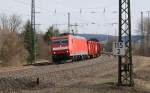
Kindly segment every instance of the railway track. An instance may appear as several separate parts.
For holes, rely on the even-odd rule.
[[[42,73],[46,71],[45,70],[49,71],[50,72],[55,72],[64,71],[66,70],[80,68],[90,66],[98,64],[101,64],[102,62],[106,62],[109,60],[104,58],[106,58],[105,56],[101,56],[101,57],[93,59],[86,60],[74,62],[71,62],[63,64],[55,65],[56,64],[46,65],[42,66],[44,65],[37,65],[28,67],[24,67],[23,69],[23,66],[20,70],[18,67],[18,69],[16,68],[12,70],[10,68],[7,72],[6,68],[4,71],[0,71],[1,76],[0,77],[3,76],[15,75],[14,76],[17,74],[22,74],[20,75],[27,74],[27,72],[31,72],[37,74],[35,73],[39,74],[38,72]]]
[[[115,59],[111,58],[113,59],[103,56],[99,57],[101,58],[98,58],[81,62],[77,62],[64,64],[60,65],[59,65],[39,66],[30,68],[29,69],[5,73],[1,73],[0,80],[0,87],[2,87],[1,83],[2,85],[3,83],[5,87],[9,87],[11,89],[16,89],[16,87],[13,87],[17,85],[20,90],[24,89],[24,87],[28,89],[32,89],[36,87],[52,87],[67,86],[73,83],[76,83],[76,79],[81,77],[85,77],[93,74],[99,71],[102,69],[105,71],[107,71],[112,68],[107,68],[107,65],[113,63],[111,62]],[[4,81],[6,82],[8,83],[4,83]],[[112,67],[115,68],[115,66]],[[8,84],[12,83],[11,84],[11,85]],[[39,85],[36,84],[39,83]],[[0,89],[3,90],[5,89]]]

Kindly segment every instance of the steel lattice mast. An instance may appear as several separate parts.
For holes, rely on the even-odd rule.
[[[119,56],[118,59],[118,85],[121,86],[132,86],[134,85],[133,76],[133,71],[132,56],[132,52],[131,37],[131,16],[130,11],[131,13],[130,8],[130,0],[119,0],[119,42],[125,42],[126,49],[126,53],[125,56]]]
[[[32,0],[31,5],[31,20],[32,30],[35,31],[35,0]]]
[[[33,44],[34,50],[34,61],[36,61],[36,35],[35,22],[35,0],[32,0],[31,3],[31,22],[32,30],[34,33],[34,40]]]

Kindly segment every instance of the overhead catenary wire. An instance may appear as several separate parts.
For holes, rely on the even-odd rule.
[[[32,4],[28,3],[27,3],[23,1],[18,0],[14,0],[15,2],[26,6],[30,6]],[[53,12],[48,9],[41,7],[37,5],[35,7],[41,10],[48,12]]]
[[[51,16],[57,15],[61,15],[60,14],[64,16],[67,16],[67,12],[73,13],[78,15],[81,17],[75,16],[70,16],[74,19],[76,19],[78,20],[71,23],[75,24],[73,23],[79,23],[77,24],[81,26],[79,27],[83,26],[87,26],[92,25],[100,27],[101,24],[94,21],[89,21],[89,19],[87,16],[86,20],[84,17],[86,14],[89,15],[97,16],[101,14],[103,15],[107,13],[109,7],[108,6],[111,6],[114,4],[109,4],[107,7],[106,5],[101,6],[97,7],[82,7],[78,9],[77,7],[77,9],[69,8],[70,11],[67,11],[67,7],[63,6],[64,8],[61,9],[59,8],[48,9],[40,6],[38,3],[38,5],[36,4],[36,8],[40,9],[42,12],[40,13],[44,13],[44,12]],[[30,3],[27,2],[23,0],[13,0],[18,3],[26,6],[30,6]],[[42,2],[40,0],[36,0],[36,3],[38,2]],[[58,22],[54,23],[56,24],[60,23]],[[44,18],[43,20],[45,20]]]

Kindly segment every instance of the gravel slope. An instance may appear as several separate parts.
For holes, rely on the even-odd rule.
[[[129,88],[119,87],[121,88],[116,87],[114,82],[118,81],[117,80],[117,61],[114,57],[108,56],[102,56],[100,57],[95,59],[77,62],[58,65],[37,66],[33,66],[29,68],[19,70],[15,70],[4,72],[0,72],[0,93],[150,93],[140,88],[138,87],[140,86],[136,86],[133,88]],[[135,67],[137,68],[141,68],[140,64],[137,63],[137,59],[135,58],[134,57],[134,62],[136,62]],[[36,84],[36,81],[38,77],[39,79],[39,85]]]

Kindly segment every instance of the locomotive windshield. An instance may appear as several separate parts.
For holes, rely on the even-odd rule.
[[[55,44],[59,44],[60,42],[60,40],[52,40],[52,43]]]
[[[58,39],[56,40],[52,40],[52,43],[55,44],[67,44],[68,43],[68,39]]]

